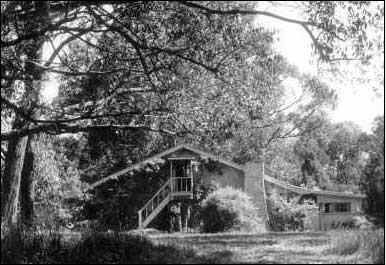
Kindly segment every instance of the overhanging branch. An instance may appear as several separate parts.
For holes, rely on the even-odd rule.
[[[74,133],[87,132],[101,130],[109,129],[118,130],[131,130],[136,131],[141,130],[162,133],[170,135],[177,135],[177,133],[166,129],[158,128],[151,128],[150,126],[136,125],[100,125],[88,125],[84,126],[78,125],[52,124],[42,125],[33,128],[29,128],[17,130],[13,130],[6,132],[1,132],[1,141],[7,141],[14,138],[18,138],[30,135],[41,133],[48,133],[57,135],[67,133]]]
[[[281,20],[286,22],[291,23],[302,25],[304,25],[319,26],[316,24],[311,22],[288,18],[269,12],[266,11],[250,10],[233,9],[229,10],[221,10],[209,8],[205,6],[195,3],[187,1],[178,1],[183,5],[201,10],[209,14],[230,15],[255,15],[266,16]]]

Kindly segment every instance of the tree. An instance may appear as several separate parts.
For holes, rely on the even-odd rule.
[[[312,176],[317,183],[321,179],[320,187],[339,191],[344,190],[348,190],[358,192],[360,176],[364,166],[366,153],[368,149],[367,137],[356,124],[349,122],[343,122],[334,124],[327,120],[325,116],[320,116],[317,120],[310,119],[307,123],[312,124],[316,122],[320,123],[320,127],[306,135],[299,138],[294,145],[294,151],[303,164],[302,170],[308,168],[307,172],[313,171],[315,174],[303,174]],[[309,177],[304,180],[307,181]]]
[[[35,212],[34,203],[35,192],[33,180],[33,168],[34,164],[35,156],[31,148],[31,142],[30,144],[31,139],[30,138],[27,144],[27,148],[24,162],[21,175],[20,186],[20,201],[21,217],[24,224],[32,225]]]
[[[371,137],[372,147],[368,161],[362,173],[361,186],[365,192],[367,196],[367,205],[366,210],[370,215],[375,216],[379,218],[382,225],[384,224],[385,198],[385,194],[384,187],[385,183],[384,158],[384,148],[385,144],[384,141],[385,137],[384,132],[384,116],[380,116],[375,119],[372,133]]]
[[[302,75],[299,86],[303,93],[295,102],[285,102],[284,97],[282,79],[288,76],[298,76],[297,71],[272,50],[272,33],[260,28],[255,28],[247,22],[239,19],[228,25],[227,20],[216,22],[223,26],[218,25],[213,32],[216,36],[207,44],[229,55],[223,63],[220,79],[200,66],[190,65],[183,61],[174,61],[173,66],[180,64],[174,72],[157,76],[156,80],[165,85],[163,93],[156,98],[148,91],[145,98],[142,93],[136,96],[135,102],[121,97],[112,100],[125,104],[125,108],[133,108],[138,115],[117,117],[109,117],[109,122],[126,123],[136,121],[160,124],[177,132],[179,137],[170,138],[163,136],[157,139],[146,133],[115,132],[115,129],[86,133],[87,144],[83,147],[81,168],[86,181],[94,182],[119,169],[127,166],[175,144],[174,138],[179,142],[196,143],[209,151],[215,152],[241,163],[249,161],[261,153],[261,146],[267,146],[275,140],[293,137],[305,132],[305,122],[317,109],[331,105],[334,99],[334,93],[315,77]],[[91,203],[104,201],[104,205],[91,209],[107,209],[101,215],[109,218],[103,222],[120,222],[127,225],[123,219],[118,217],[120,212],[133,213],[136,207],[132,202],[145,203],[137,200],[139,190],[143,193],[142,184],[135,176],[125,175],[118,178],[119,183],[126,181],[131,182],[127,188],[128,197],[119,199],[131,201],[124,203],[124,209],[111,211],[110,205],[121,205],[116,198],[101,197],[97,192],[92,195]],[[80,98],[93,98],[106,87],[105,80],[95,77],[92,78],[74,78],[84,85],[73,95],[71,89],[66,100],[74,104]],[[154,106],[162,107],[170,111],[162,117],[154,113],[149,117],[143,117],[138,114]],[[109,47],[125,45],[118,36],[112,42],[110,35],[102,39]],[[71,50],[78,56],[88,53],[80,46],[76,45]],[[127,56],[123,51],[121,56],[116,56],[112,64],[116,66],[122,56]],[[101,56],[98,52],[89,52],[88,56],[93,59]],[[296,108],[287,114],[282,112],[296,104]],[[143,175],[139,179],[145,182],[152,175]],[[136,225],[135,219],[126,221],[131,225]],[[104,59],[109,63],[111,55]],[[93,124],[98,124],[99,120],[93,120]],[[231,55],[224,47],[231,49]],[[104,190],[111,186],[106,183]],[[94,64],[91,59],[87,59],[90,64]],[[61,100],[67,95],[61,94]],[[223,27],[228,28],[224,34]],[[146,102],[150,97],[152,102]],[[74,82],[70,79],[65,82]]]
[[[218,3],[207,3],[203,5],[190,2],[170,3],[166,2],[161,4],[148,3],[124,4],[117,2],[111,2],[113,7],[113,14],[108,13],[102,6],[106,2],[88,2],[76,1],[67,5],[62,2],[53,1],[42,9],[51,14],[54,22],[40,21],[42,25],[36,25],[33,30],[16,32],[12,25],[14,20],[30,19],[38,15],[37,10],[34,6],[26,7],[19,12],[12,12],[13,9],[18,10],[18,4],[3,3],[2,7],[4,16],[2,43],[3,50],[17,46],[36,37],[46,38],[53,34],[68,34],[72,35],[60,44],[48,62],[43,65],[33,62],[34,67],[40,72],[53,72],[69,75],[106,75],[125,71],[124,66],[104,71],[82,71],[71,65],[64,63],[62,68],[50,67],[52,59],[58,55],[64,46],[75,39],[86,41],[82,37],[88,33],[111,32],[115,36],[120,36],[130,45],[128,50],[141,55],[135,58],[137,69],[149,82],[151,86],[155,85],[154,78],[154,63],[158,62],[158,69],[162,64],[158,59],[165,55],[181,59],[202,67],[215,74],[220,73],[224,56],[204,51],[204,47],[197,53],[198,46],[192,43],[206,39],[203,35],[190,26],[198,22],[198,18],[208,18],[208,25],[220,15],[225,19],[230,18],[234,19],[238,15],[255,15],[268,16],[291,23],[299,24],[309,33],[321,58],[327,60],[333,60],[330,55],[334,52],[334,41],[347,37],[351,39],[358,39],[353,43],[357,45],[356,54],[362,51],[360,44],[365,41],[363,28],[373,20],[380,20],[382,13],[374,15],[367,10],[369,3],[338,3],[310,2],[305,5],[307,12],[308,20],[304,21],[288,18],[267,12],[250,10],[243,5]],[[42,132],[61,133],[67,132],[88,131],[96,128],[86,126],[71,126],[72,119],[51,119],[40,120],[33,117],[27,112],[10,102],[7,98],[3,96],[2,103],[38,125],[24,130],[16,130],[2,133],[2,139],[6,140],[13,136],[19,136]],[[175,39],[167,38],[163,40],[150,29],[156,18],[160,18],[157,14],[165,10],[171,14],[178,14],[177,18],[184,21],[180,21],[185,28],[177,28],[180,32],[173,32]],[[190,46],[171,49],[183,38],[183,33],[196,32],[189,41]],[[340,7],[350,12],[348,26],[334,16]],[[132,28],[123,21],[125,12],[133,18],[137,19]],[[152,44],[146,43],[145,34],[134,31],[146,28],[151,31],[146,37],[152,37]],[[152,129],[141,126],[112,126],[118,129]],[[173,18],[165,16],[157,22],[173,23]],[[77,120],[96,118],[89,114],[78,116]],[[74,21],[81,23],[81,27],[67,26]],[[357,14],[364,10],[368,13],[363,18]],[[312,32],[311,28],[319,32],[318,36]],[[169,47],[165,45],[164,40],[169,40]],[[141,11],[149,12],[147,18]],[[5,79],[12,80],[9,76]],[[93,45],[92,41],[87,44]],[[97,128],[106,127],[101,125]]]
[[[34,84],[35,80],[40,80],[41,76],[34,66],[29,60],[35,59],[39,58],[39,52],[42,38],[36,38],[30,40],[22,50],[14,49],[15,56],[21,56],[14,61],[9,62],[9,55],[2,63],[2,74],[5,73],[5,82],[10,84],[11,88],[5,85],[5,92],[7,95],[16,93],[17,89],[13,90],[16,85],[15,81],[21,81],[19,90],[24,90],[25,92],[21,97],[19,103],[25,106],[24,113],[29,113],[33,111],[35,102],[38,95],[38,89],[39,85]],[[28,149],[29,141],[29,135],[21,137],[14,137],[8,141],[4,172],[4,179],[2,187],[2,202],[1,207],[2,213],[2,217],[8,225],[14,224],[17,222],[19,190],[22,176],[25,155]],[[20,30],[24,32],[28,32],[46,23],[47,15],[45,12],[44,3],[37,3],[35,8],[39,9],[37,14],[39,18],[32,22],[20,21],[14,24],[16,31]],[[24,119],[17,112],[11,126],[13,130],[21,130],[29,127],[29,121]],[[21,69],[15,73],[13,67],[4,67],[7,63],[21,63]],[[2,13],[10,6],[14,6],[13,2],[8,4],[2,4]],[[11,31],[11,28],[2,25],[2,43],[3,45],[4,30]],[[28,180],[23,182],[26,187],[22,190],[30,191],[28,184],[32,182]],[[30,9],[31,3],[21,3],[22,8]],[[12,49],[3,52],[8,56]],[[23,174],[27,180],[29,172]],[[9,21],[5,18],[2,24]],[[9,78],[14,82],[7,82]],[[10,77],[14,73],[16,77]],[[2,104],[3,102],[3,93],[2,95]],[[27,201],[25,197],[23,201]]]
[[[358,143],[361,132],[360,128],[356,125],[348,122],[344,123],[340,123],[335,126],[333,135],[332,135],[329,143],[326,152],[329,156],[330,162],[334,168],[335,175],[331,176],[335,183],[344,184],[358,184],[360,177],[361,168],[360,159],[361,152],[359,143]]]
[[[301,26],[309,36],[312,41],[316,53],[322,61],[332,62],[343,60],[359,60],[365,63],[370,59],[371,55],[367,53],[374,44],[368,37],[367,27],[376,26],[382,23],[384,16],[384,6],[369,2],[363,1],[357,2],[331,1],[327,2],[323,1],[315,1],[299,2],[297,7],[303,12],[304,19],[295,19],[265,11],[257,10],[248,10],[240,8],[228,8],[214,7],[207,5],[184,1],[183,4],[200,10],[208,14],[228,15],[233,14],[262,16],[266,16]],[[345,14],[345,17],[339,14]]]
[[[330,137],[332,124],[325,118],[325,114],[322,113],[307,121],[307,127],[316,128],[316,129],[310,131],[306,134],[298,138],[293,147],[294,154],[299,158],[299,169],[301,170],[302,178],[302,182],[305,184],[309,183],[313,187],[316,183],[319,187],[323,187],[330,182],[326,174],[325,169],[329,162],[329,159],[326,151]]]

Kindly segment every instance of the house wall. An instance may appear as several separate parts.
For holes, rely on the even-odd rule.
[[[241,189],[251,196],[254,203],[258,211],[259,216],[266,222],[268,221],[267,209],[264,191],[268,194],[274,189],[279,192],[279,195],[292,197],[293,193],[288,190],[268,182],[264,182],[262,165],[257,163],[248,163],[244,166],[245,170],[243,171],[236,169],[220,162],[218,168],[210,170],[203,165],[198,175],[195,175],[195,181],[200,182],[206,186],[214,185],[220,187],[224,187],[229,186],[237,189]],[[353,217],[362,211],[361,206],[362,202],[360,198],[354,198],[342,196],[324,195],[317,195],[316,200],[317,204],[322,203],[338,203],[351,202],[351,212],[329,213],[315,212],[309,214],[306,219],[306,228],[313,229],[329,229],[335,225],[351,221]],[[163,158],[195,158],[199,159],[199,155],[189,150],[183,149],[167,155]]]
[[[210,171],[204,166],[203,165],[202,172],[202,183],[206,186],[213,185],[221,187],[224,187],[228,186],[239,189],[244,190],[244,175],[242,171],[236,169],[226,165],[222,164],[221,165],[219,169],[214,171]]]
[[[247,163],[245,166],[245,172],[223,164],[222,163],[219,172],[215,171],[211,172],[203,167],[202,182],[205,185],[214,185],[222,187],[230,186],[234,188],[240,189],[246,192],[251,198],[253,203],[258,211],[258,215],[261,219],[262,223],[267,224],[268,218],[266,202],[264,193],[263,176],[262,165],[257,163]]]
[[[203,164],[200,168],[200,172],[194,174],[194,181],[201,183],[207,186],[212,185],[223,187],[230,186],[235,188],[244,190],[244,175],[243,171],[234,168],[224,164],[218,163],[219,167],[214,170],[210,170],[206,168]],[[179,150],[164,156],[163,158],[166,159],[174,158],[179,159],[195,159],[200,160],[200,155],[194,152],[184,149]]]
[[[351,213],[356,214],[360,213],[362,212],[361,201],[363,201],[359,198],[345,197],[341,196],[323,195],[317,195],[317,203],[345,203],[350,202],[351,204]]]
[[[362,199],[342,196],[326,195],[312,195],[316,200],[317,206],[320,203],[345,203],[349,202],[351,205],[351,212],[338,212],[326,213],[317,211],[309,211],[306,215],[304,222],[305,229],[316,230],[321,230],[330,229],[336,226],[340,226],[345,223],[352,221],[355,216],[362,212]],[[266,191],[268,195],[274,190],[284,197],[291,197],[291,192],[283,188],[266,181],[265,184]]]
[[[344,223],[352,221],[355,216],[362,212],[362,200],[359,198],[354,198],[337,196],[319,195],[317,197],[317,203],[347,203],[347,202],[351,203],[351,212],[327,213],[319,212],[319,218],[318,218],[320,229],[328,229],[338,225],[340,226]]]
[[[252,197],[253,202],[255,205],[258,212],[258,216],[263,220],[261,221],[268,226],[268,217],[266,201],[264,192],[265,190],[263,175],[263,171],[262,164],[258,163],[250,162],[245,165],[245,169],[244,188],[245,192]]]

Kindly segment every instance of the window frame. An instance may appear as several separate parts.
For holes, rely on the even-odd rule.
[[[350,202],[327,202],[325,203],[319,203],[319,212],[324,213],[330,214],[339,213],[351,213],[352,205],[351,207],[352,203]]]

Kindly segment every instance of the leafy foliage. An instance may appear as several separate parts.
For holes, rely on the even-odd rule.
[[[318,184],[320,188],[331,190],[342,191],[344,190],[358,192],[358,187],[361,173],[365,164],[367,148],[364,133],[360,130],[358,126],[350,122],[345,122],[334,124],[322,116],[318,116],[308,121],[311,127],[319,123],[318,128],[307,134],[300,137],[293,145],[293,151],[296,156],[290,161],[294,161],[302,171],[301,183],[306,183],[313,182]]]
[[[371,142],[372,148],[370,152],[370,156],[363,171],[361,182],[362,189],[366,192],[367,198],[367,211],[370,215],[377,216],[380,220],[380,224],[384,225],[385,198],[384,193],[385,195],[384,185],[385,187],[384,154],[384,116],[379,116],[381,117],[376,118],[374,123],[373,134],[371,138]]]
[[[87,186],[86,184],[81,182],[75,159],[68,156],[71,150],[71,143],[75,139],[67,138],[58,138],[54,136],[47,136],[41,135],[39,139],[35,139],[32,143],[35,157],[35,161],[33,170],[34,188],[35,192],[36,224],[51,228],[59,224],[64,226],[74,218],[75,218],[80,209],[80,205],[84,198],[83,192]],[[72,146],[74,149],[77,146]]]
[[[200,213],[200,218],[203,224],[202,229],[205,232],[211,232],[209,233],[228,231],[264,231],[264,224],[258,221],[261,219],[257,216],[257,212],[249,196],[240,190],[236,190],[230,187],[226,187],[224,188],[220,188],[209,194],[207,198],[202,203]]]
[[[164,161],[162,159],[157,163],[144,163],[116,179],[112,179],[90,190],[90,196],[85,203],[82,213],[81,219],[93,219],[98,221],[98,228],[103,230],[113,228],[135,229],[138,225],[138,217],[137,212],[155,193],[165,182],[169,175],[169,167],[164,165]]]
[[[304,222],[305,218],[311,213],[313,212],[315,213],[318,209],[314,201],[310,200],[304,200],[300,203],[298,203],[299,197],[294,197],[287,200],[275,191],[273,191],[267,199],[267,201],[269,212],[269,219],[271,228],[275,231],[300,231],[305,229]]]

